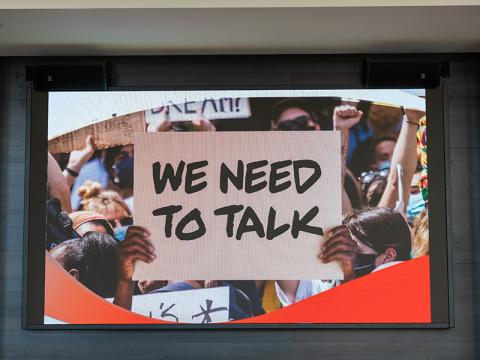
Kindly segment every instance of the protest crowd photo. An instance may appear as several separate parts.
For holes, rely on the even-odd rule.
[[[331,96],[326,97],[254,97],[207,103],[198,108],[188,102],[144,110],[144,137],[154,133],[167,137],[176,133],[189,133],[193,137],[199,133],[239,135],[253,132],[258,140],[271,134],[305,136],[305,142],[297,141],[294,146],[300,148],[307,145],[316,132],[339,134],[339,147],[330,150],[338,155],[338,184],[331,185],[333,189],[323,189],[326,193],[338,190],[340,203],[323,205],[341,210],[337,223],[320,228],[308,223],[318,212],[314,207],[303,210],[302,204],[291,204],[295,211],[286,215],[273,205],[267,207],[268,218],[250,206],[227,203],[215,210],[226,238],[217,240],[237,244],[251,240],[247,234],[259,236],[257,241],[276,242],[278,236],[293,241],[304,232],[319,240],[311,246],[312,260],[320,265],[337,264],[342,276],[329,277],[319,273],[318,277],[291,279],[273,275],[254,278],[194,278],[190,279],[140,278],[150,263],[160,268],[166,266],[165,257],[174,262],[179,256],[153,238],[179,238],[195,229],[185,225],[180,230],[180,208],[164,207],[147,209],[163,225],[153,228],[137,221],[140,212],[146,211],[139,195],[134,170],[140,168],[138,149],[133,141],[107,144],[97,131],[76,129],[70,133],[81,145],[66,149],[49,145],[48,163],[47,236],[44,249],[67,273],[92,292],[126,310],[137,312],[136,304],[160,294],[180,297],[193,291],[222,290],[228,300],[224,303],[209,302],[209,311],[182,317],[175,306],[162,302],[156,312],[146,311],[144,315],[172,322],[197,322],[204,323],[245,319],[275,311],[349,282],[429,253],[428,214],[427,123],[425,111],[395,104]],[[304,161],[258,163],[255,168],[266,176],[264,187],[271,193],[294,190],[301,193],[314,186],[315,168]],[[248,194],[248,173],[254,163],[234,159],[235,168],[224,166],[225,181],[222,189],[241,189]],[[153,164],[150,170],[159,177],[153,193],[161,203],[164,189],[175,188],[181,170]],[[189,193],[200,192],[202,168],[185,160],[185,172],[197,180],[180,185]],[[197,218],[197,236],[209,236],[209,220]],[[212,115],[211,106],[220,112],[220,107],[241,114],[235,117]],[[257,254],[266,264],[257,264],[262,269],[276,253]],[[251,180],[251,194],[244,195],[254,197],[261,177]],[[308,182],[300,179],[307,165],[313,172]],[[281,215],[292,220],[282,225],[274,220]],[[278,151],[291,148],[291,144],[277,143]],[[173,112],[180,108],[187,115],[183,118]],[[186,237],[182,243],[191,244],[198,240]],[[317,174],[321,178],[327,176],[323,167]],[[205,254],[197,253],[188,256],[201,257]],[[247,175],[240,181],[242,170]],[[207,190],[214,186],[205,182]],[[249,255],[238,252],[238,257]],[[116,122],[116,116],[107,121]],[[202,275],[211,273],[201,270]]]

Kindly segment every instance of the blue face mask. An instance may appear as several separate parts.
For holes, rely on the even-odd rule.
[[[418,193],[410,195],[409,202],[407,206],[407,217],[410,222],[414,222],[413,221],[417,215],[421,213],[425,208],[425,202],[424,200],[421,192],[418,192]]]
[[[380,171],[388,169],[390,169],[391,165],[391,161],[389,160],[385,161],[383,161],[379,163],[378,170]]]
[[[116,240],[119,241],[123,241],[125,238],[125,236],[129,227],[130,226],[119,226],[121,227],[116,227],[114,230],[114,235]]]

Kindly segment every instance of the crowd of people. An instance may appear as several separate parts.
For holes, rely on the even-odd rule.
[[[368,123],[368,116],[352,105],[344,104],[334,108],[332,116],[333,129],[341,133],[342,182],[342,202],[343,222],[326,234],[317,259],[322,262],[340,261],[345,280],[335,281],[326,279],[294,280],[181,280],[131,281],[137,261],[151,263],[156,257],[156,250],[150,240],[150,231],[133,223],[133,177],[134,145],[126,145],[100,150],[96,149],[94,137],[88,135],[83,149],[74,151],[67,155],[48,154],[47,251],[72,277],[103,298],[112,297],[116,305],[131,310],[133,295],[147,294],[222,286],[228,286],[230,293],[229,319],[238,319],[259,315],[291,304],[359,277],[429,253],[428,218],[428,190],[426,120],[415,112],[403,109],[397,130],[392,130],[391,136],[370,136],[361,144],[350,141],[350,133],[362,119]],[[273,131],[323,131],[310,103],[305,99],[293,98],[280,100],[271,110],[271,126]],[[147,126],[147,131],[216,131],[215,125],[200,113],[187,129],[176,126],[165,113]]]

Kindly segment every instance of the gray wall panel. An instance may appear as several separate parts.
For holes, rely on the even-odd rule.
[[[451,74],[448,84],[448,108],[451,158],[452,226],[454,254],[455,328],[447,330],[269,330],[155,331],[27,331],[21,329],[23,222],[24,197],[23,190],[25,165],[24,158],[26,115],[25,64],[32,62],[28,59],[4,60],[0,65],[0,330],[0,358],[5,359],[170,359],[198,358],[219,359],[225,356],[247,359],[266,358],[289,359],[293,358],[316,359],[347,359],[442,360],[479,358],[480,303],[480,157],[480,66],[478,61],[464,57],[460,59],[453,57],[451,65]],[[299,69],[299,73],[293,78],[301,82],[304,76],[300,73],[323,72],[339,82],[359,83],[361,66],[357,58],[347,57],[342,60]],[[146,83],[156,77],[161,78],[162,68],[147,60],[137,60],[141,66],[133,67],[132,60],[121,58],[116,60],[115,74],[118,86],[126,86],[136,80]],[[218,69],[227,74],[229,69]],[[185,67],[186,74],[192,70]],[[282,74],[281,79],[289,78]],[[48,60],[34,59],[39,62]]]

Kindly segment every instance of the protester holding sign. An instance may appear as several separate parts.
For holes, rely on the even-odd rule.
[[[408,224],[403,216],[398,211],[384,208],[368,208],[347,215],[343,221],[343,225],[333,229],[331,233],[331,238],[325,242],[319,257],[324,262],[336,260],[342,261],[342,266],[345,276],[345,281],[351,280],[358,276],[362,276],[372,272],[410,259],[411,243],[411,234]],[[339,282],[320,280],[309,280],[287,281],[277,280],[277,295],[284,306],[289,305],[336,286]]]
[[[118,251],[119,275],[114,299],[113,303],[130,311],[132,307],[133,291],[133,283],[132,278],[134,271],[136,262],[140,260],[146,263],[150,263],[156,258],[155,249],[149,238],[151,234],[144,228],[136,226],[131,226],[128,230],[124,241],[119,244]],[[249,298],[244,294],[227,282],[217,280],[213,286],[218,287],[225,286],[229,288],[229,297],[230,301],[229,308],[229,319],[239,319],[253,316],[253,306]],[[204,281],[184,280],[168,281],[165,286],[149,291],[148,294],[177,291],[183,291],[210,287],[211,285]]]
[[[118,255],[119,269],[118,282],[116,288],[114,304],[118,305],[126,309],[130,310],[132,305],[133,287],[132,277],[134,272],[136,262],[140,260],[146,263],[150,263],[156,258],[155,249],[149,238],[151,234],[149,231],[144,228],[137,226],[130,226],[125,236],[125,239],[119,244]]]
[[[404,216],[398,211],[392,209],[379,207],[377,208],[369,208],[355,212],[346,216],[343,223],[350,233],[352,237],[358,244],[357,266],[355,270],[357,275],[362,275],[373,270],[379,270],[403,261],[409,260],[412,246],[412,238],[410,228]]]
[[[155,132],[178,131],[215,131],[216,129],[214,125],[207,119],[202,111],[198,109],[196,111],[197,116],[191,122],[189,127],[182,126],[177,123],[171,122],[167,113],[167,109],[163,107],[163,109],[159,111],[155,118],[152,118],[151,122],[147,125],[147,132]]]
[[[319,261],[325,263],[336,261],[341,262],[344,276],[344,282],[349,281],[355,278],[355,265],[357,256],[359,249],[358,243],[353,239],[348,229],[344,226],[339,226],[334,228],[327,233],[328,238],[323,244],[318,257]],[[277,280],[276,285],[277,295],[283,306],[286,306],[304,299],[315,294],[328,290],[340,284],[340,281],[324,280]]]

